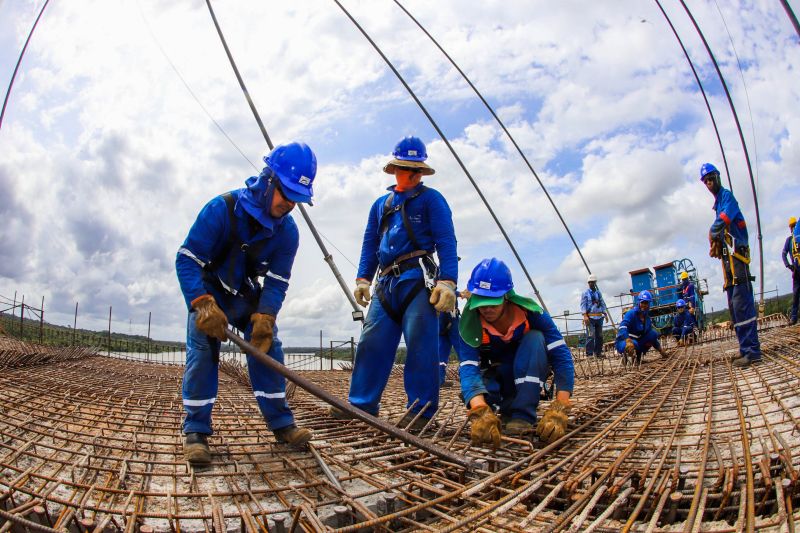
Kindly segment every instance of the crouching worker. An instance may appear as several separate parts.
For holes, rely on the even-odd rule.
[[[220,343],[227,339],[226,330],[229,322],[260,350],[282,363],[283,353],[275,320],[284,300],[299,240],[298,228],[289,213],[299,201],[311,204],[313,179],[316,173],[316,158],[310,148],[302,142],[276,146],[264,159],[266,166],[259,175],[248,179],[245,187],[218,196],[207,203],[198,216],[177,255],[176,266],[179,282],[189,311],[187,329],[187,357],[183,380],[183,403],[186,414],[183,426],[185,436],[184,451],[187,461],[194,464],[207,464],[212,460],[206,437],[212,434],[211,412],[217,396]],[[306,444],[312,435],[310,430],[297,427],[286,399],[284,378],[247,354],[247,366],[255,397],[262,415],[278,441],[297,446]],[[264,276],[263,287],[257,279]]]
[[[652,326],[649,310],[653,298],[649,291],[645,290],[638,294],[638,302],[633,309],[626,312],[620,324],[615,342],[616,350],[624,356],[626,362],[632,362],[641,363],[641,358],[651,347],[656,349],[664,359],[668,356],[659,343],[659,334]]]
[[[696,335],[694,329],[696,326],[696,320],[693,314],[687,310],[687,302],[680,298],[676,303],[677,312],[674,318],[673,323],[672,333],[676,340],[679,346],[688,345],[696,340]]]
[[[503,261],[493,258],[483,260],[473,270],[467,287],[471,293],[461,317],[460,332],[463,342],[458,352],[462,395],[469,409],[472,442],[476,445],[486,443],[498,448],[502,431],[510,436],[525,436],[536,427],[536,434],[545,442],[551,443],[565,435],[574,381],[574,370],[571,352],[550,316],[534,300],[515,294],[510,270]],[[557,392],[555,398],[537,423],[537,411],[542,389],[551,367]],[[495,414],[498,409],[504,426]]]

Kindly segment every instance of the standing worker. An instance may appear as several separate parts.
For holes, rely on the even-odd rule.
[[[680,286],[681,297],[687,305],[690,312],[694,313],[696,305],[696,289],[694,283],[690,281],[688,272],[682,271],[680,275],[681,288]]]
[[[264,158],[266,165],[260,174],[245,180],[246,187],[228,192],[209,201],[199,214],[177,255],[176,264],[177,275],[189,312],[187,327],[187,357],[183,380],[183,403],[186,415],[183,425],[185,435],[184,452],[187,461],[195,465],[210,464],[211,458],[207,437],[212,434],[211,413],[217,396],[220,343],[228,338],[226,332],[229,322],[260,350],[282,364],[284,358],[275,320],[284,300],[299,241],[298,229],[289,212],[300,202],[310,204],[313,194],[312,185],[316,172],[316,156],[306,144],[294,142],[276,147]],[[284,378],[248,354],[247,366],[255,397],[262,415],[278,441],[297,447],[307,444],[312,435],[310,430],[297,427],[286,399]],[[257,280],[264,275],[263,287]]]
[[[714,208],[716,217],[709,231],[710,257],[721,259],[724,279],[723,288],[727,294],[728,306],[739,344],[739,353],[732,358],[734,366],[746,367],[755,362],[759,362],[762,356],[757,331],[757,318],[754,301],[751,275],[749,270],[750,256],[746,223],[733,194],[722,186],[719,171],[711,163],[704,163],[700,170],[701,180],[715,199]]]
[[[586,355],[589,356],[603,357],[602,353],[603,349],[603,324],[604,318],[607,312],[607,307],[602,295],[597,286],[597,276],[591,273],[587,280],[589,288],[582,294],[580,307],[583,314],[583,322],[588,331],[586,346]]]
[[[468,285],[469,297],[460,322],[462,349],[459,353],[462,396],[469,409],[472,443],[499,446],[501,434],[500,422],[493,410],[499,410],[504,422],[503,431],[509,435],[524,436],[532,432],[536,423],[536,434],[547,443],[555,442],[566,433],[570,399],[574,383],[574,367],[571,353],[553,320],[535,301],[515,293],[510,270],[504,262],[493,258],[483,260],[473,269]],[[537,424],[537,409],[550,368],[553,372],[557,391],[554,399]]]
[[[798,304],[800,300],[800,242],[795,238],[794,233],[797,221],[796,217],[790,217],[789,222],[790,235],[786,239],[782,254],[782,259],[786,267],[792,272],[793,292],[792,305],[790,315],[790,324],[796,324],[798,316]]]
[[[422,429],[438,408],[439,390],[438,326],[437,312],[448,313],[454,309],[456,297],[457,264],[456,241],[450,209],[442,194],[422,184],[421,176],[434,174],[435,170],[426,164],[427,154],[425,144],[417,137],[409,136],[398,142],[393,153],[394,157],[384,167],[384,172],[395,176],[396,184],[388,188],[390,192],[378,198],[371,206],[364,235],[354,295],[359,304],[369,309],[356,353],[348,400],[355,407],[377,416],[381,397],[393,366],[401,334],[405,339],[407,354],[404,370],[404,383],[410,411],[400,425],[405,426],[416,417],[412,429]],[[347,413],[333,407],[329,410],[333,417],[341,419],[351,418]],[[377,280],[373,297],[369,292],[377,271]],[[439,258],[438,268],[433,258],[434,252]]]
[[[618,353],[623,354],[626,362],[640,364],[643,355],[652,347],[658,351],[662,358],[667,358],[667,354],[659,342],[659,332],[653,328],[649,312],[653,297],[649,291],[643,290],[638,295],[634,308],[625,313],[619,327],[615,342]]]

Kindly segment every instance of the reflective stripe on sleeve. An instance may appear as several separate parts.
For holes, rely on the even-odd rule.
[[[204,268],[207,264],[197,257],[192,251],[185,247],[180,247],[178,253],[186,256],[196,262],[200,266]]]
[[[551,351],[556,348],[562,345],[566,345],[565,340],[561,339],[548,344],[546,348],[548,350],[546,351]]]
[[[289,283],[289,279],[280,276],[270,271],[269,270],[266,274],[267,277],[270,277],[286,283]]]

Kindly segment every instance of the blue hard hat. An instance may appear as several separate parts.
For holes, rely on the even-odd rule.
[[[652,296],[650,292],[646,290],[640,292],[638,296],[639,302],[652,302]]]
[[[298,203],[307,203],[312,206],[313,190],[312,186],[317,170],[317,161],[315,155],[307,144],[300,142],[294,142],[276,146],[263,160],[279,179],[282,192],[288,200]]]
[[[710,163],[704,163],[700,169],[700,180],[702,181],[705,176],[711,173],[716,172],[718,175],[719,173],[718,169],[712,164]]]
[[[678,301],[677,299],[676,306],[677,308],[686,307],[686,303],[683,299],[679,299]]]
[[[496,298],[504,295],[514,287],[510,270],[504,262],[495,258],[488,258],[482,260],[473,270],[467,285],[468,290],[473,294],[481,296]]]
[[[419,162],[427,160],[427,153],[425,145],[419,137],[411,136],[407,136],[400,140],[395,147],[392,155],[397,159],[403,161],[415,161]]]

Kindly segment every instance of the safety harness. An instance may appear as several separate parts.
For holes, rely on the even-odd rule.
[[[403,224],[410,241],[415,250],[397,257],[390,265],[379,265],[379,276],[393,275],[398,276],[404,272],[413,269],[422,268],[426,275],[434,278],[439,271],[430,251],[423,250],[417,239],[406,214],[405,206],[407,202],[416,198],[426,191],[427,187],[422,185],[412,194],[395,206],[392,206],[395,193],[391,192],[387,197],[384,203],[379,228],[379,240],[382,240],[388,229],[390,215],[400,212]],[[392,320],[399,324],[402,323],[402,318],[409,305],[426,285],[425,280],[417,280],[396,309],[392,307],[383,289],[383,284],[377,283],[375,293],[383,308]]]
[[[736,245],[735,238],[727,231],[725,231],[722,249],[722,261],[724,282],[723,289],[755,280],[755,277],[751,276],[749,271],[750,257],[749,245]]]
[[[791,236],[792,242],[791,254],[796,264],[800,265],[800,245],[795,237],[794,232]]]

